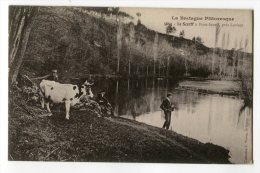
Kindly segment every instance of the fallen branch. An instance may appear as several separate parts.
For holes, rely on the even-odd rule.
[[[50,74],[47,75],[39,77],[31,78],[31,80],[39,80],[44,79],[50,76]]]
[[[31,80],[27,75],[23,75],[24,78],[32,84],[30,85],[32,85],[36,84],[32,81]]]

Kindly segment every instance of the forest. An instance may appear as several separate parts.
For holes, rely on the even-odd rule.
[[[175,27],[169,24],[165,25],[165,33],[160,33],[150,29],[142,24],[141,13],[131,16],[118,8],[62,7],[10,7],[9,40],[9,53],[10,83],[14,83],[17,79],[18,74],[26,74],[31,78],[45,75],[50,73],[51,69],[58,69],[60,77],[64,80],[74,77],[85,77],[90,74],[95,75],[108,75],[116,77],[134,78],[139,77],[155,77],[176,78],[180,79],[186,77],[202,77],[210,79],[227,80],[242,80],[242,88],[247,96],[251,94],[252,84],[252,70],[245,69],[252,69],[252,53],[247,53],[248,45],[248,39],[236,39],[234,48],[230,50],[226,50],[230,43],[229,33],[224,33],[220,35],[221,28],[218,24],[215,29],[215,45],[212,49],[203,44],[203,38],[194,36],[191,40],[186,38],[184,29],[178,34]],[[133,22],[134,17],[138,18],[137,24]]]

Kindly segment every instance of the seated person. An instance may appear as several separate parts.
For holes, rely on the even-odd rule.
[[[101,108],[101,110],[102,114],[110,116],[114,116],[113,111],[113,109],[111,105],[108,100],[104,97],[105,93],[105,91],[103,91],[97,94],[97,96],[96,101],[99,105]]]

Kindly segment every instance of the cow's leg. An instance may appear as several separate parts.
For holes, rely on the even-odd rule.
[[[44,95],[40,90],[39,94],[41,98],[41,106],[43,110],[44,108],[45,100]]]
[[[50,113],[49,116],[53,116],[52,115],[50,108],[51,97],[49,95],[47,98],[45,97],[46,98],[45,103],[46,101],[46,107],[48,112]]]
[[[50,112],[51,112],[49,105],[49,102],[46,102],[47,111]]]
[[[44,108],[45,101],[44,97],[41,97],[41,106],[43,110]]]
[[[70,114],[69,116],[70,106],[70,101],[65,101],[66,114],[66,118],[68,121]]]
[[[49,112],[48,116],[52,116],[52,114],[49,106],[50,102],[46,102],[47,111]]]

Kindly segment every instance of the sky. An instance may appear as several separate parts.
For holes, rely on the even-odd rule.
[[[252,10],[243,10],[211,9],[184,9],[162,8],[120,8],[120,10],[125,12],[131,15],[135,18],[134,20],[135,24],[137,20],[136,12],[141,12],[141,18],[140,16],[141,23],[145,25],[149,28],[162,33],[165,33],[165,22],[172,23],[176,27],[177,31],[173,35],[178,36],[181,30],[185,30],[185,38],[190,39],[195,36],[200,36],[204,42],[205,45],[209,47],[215,47],[215,40],[216,26],[213,25],[219,22],[220,26],[220,31],[217,44],[217,47],[224,47],[224,49],[229,49],[234,48],[239,49],[241,48],[245,49],[245,40],[248,40],[248,45],[246,48],[246,52],[252,52]],[[207,20],[204,18],[208,16],[210,17],[221,18],[232,18],[235,20],[231,21]],[[198,21],[188,20],[181,20],[180,16],[191,17],[200,17],[203,19]],[[183,21],[187,24],[193,22],[193,26],[183,26]],[[177,26],[177,22],[182,24],[181,26]],[[229,44],[227,40],[229,34]],[[224,40],[224,46],[222,46],[223,41]],[[174,18],[176,17],[179,19]],[[197,24],[197,26],[194,25]]]

